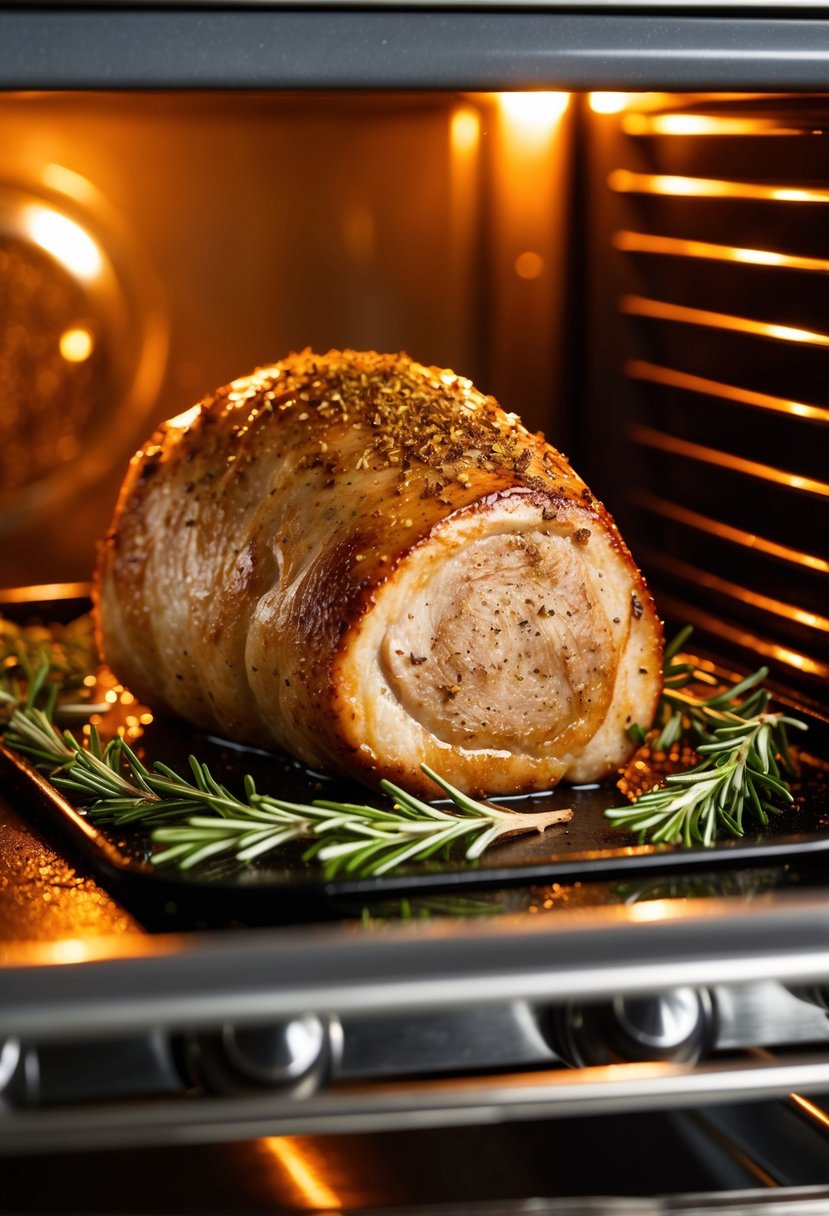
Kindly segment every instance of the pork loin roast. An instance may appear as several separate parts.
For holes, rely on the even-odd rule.
[[[625,730],[631,722],[650,723],[660,690],[662,635],[651,597],[613,521],[559,452],[455,373],[420,365],[404,355],[307,351],[234,382],[163,427],[132,461],[109,533],[100,548],[95,608],[102,652],[119,677],[140,698],[226,737],[291,753],[312,767],[351,774],[373,785],[385,776],[431,796],[435,790],[419,770],[423,760],[466,791],[502,793],[546,789],[564,778],[577,783],[599,779],[624,762],[632,749]]]

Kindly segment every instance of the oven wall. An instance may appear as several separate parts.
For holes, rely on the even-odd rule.
[[[759,653],[789,683],[823,700],[829,674],[826,522],[829,402],[827,101],[821,96],[708,94],[543,93],[8,93],[0,102],[0,585],[88,579],[128,457],[160,420],[185,408],[215,386],[303,345],[395,348],[465,373],[565,449],[616,515],[670,622],[691,621],[716,650],[754,663]]]
[[[561,340],[571,175],[568,94],[515,95],[254,93],[102,94],[6,94],[0,101],[0,325],[0,584],[88,578],[96,539],[105,531],[126,461],[159,421],[188,407],[204,393],[294,349],[344,347],[405,350],[423,362],[455,368],[554,437],[561,429]]]
[[[673,622],[690,621],[718,653],[770,663],[778,679],[825,702],[829,667],[829,529],[826,522],[829,491],[829,103],[824,96],[600,94],[585,109],[588,211],[586,394],[582,447],[590,456],[591,471],[649,577],[661,609]]]

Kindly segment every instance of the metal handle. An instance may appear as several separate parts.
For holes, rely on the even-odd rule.
[[[820,1092],[829,1088],[829,1057],[825,1054],[765,1062],[717,1063],[697,1067],[669,1064],[631,1064],[573,1070],[563,1069],[518,1074],[376,1084],[341,1084],[298,1102],[290,1095],[267,1090],[226,1097],[157,1100],[143,1103],[104,1104],[16,1112],[10,1116],[0,1115],[0,1153],[165,1144],[174,1136],[177,1143],[203,1143],[272,1135],[377,1131],[421,1127],[456,1126],[490,1120],[520,1120],[650,1109],[668,1109],[781,1097],[793,1092]]]

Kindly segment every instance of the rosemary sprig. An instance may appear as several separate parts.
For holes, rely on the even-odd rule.
[[[90,686],[94,685],[95,647],[90,616],[84,616],[63,627],[21,626],[0,615],[0,722],[13,716],[16,707],[22,704],[29,708],[41,708],[47,720],[85,721],[94,713],[105,713],[110,707],[106,704],[93,704],[90,695]],[[32,723],[22,726],[23,737],[33,746]],[[35,731],[44,729],[41,719]]]
[[[745,835],[744,819],[747,813],[763,827],[794,800],[784,774],[792,771],[786,728],[807,729],[805,723],[781,713],[768,713],[771,694],[761,686],[769,673],[765,666],[733,685],[704,697],[687,690],[690,684],[712,679],[680,653],[692,630],[686,626],[665,650],[663,693],[654,723],[653,752],[665,750],[681,740],[690,741],[702,761],[684,772],[667,775],[665,784],[640,795],[632,805],[611,808],[604,813],[616,826],[626,828],[655,843],[710,846],[722,833],[736,838]],[[639,727],[632,728],[632,737],[643,743],[648,735]]]
[[[477,897],[448,895],[420,896],[414,899],[404,898],[394,902],[387,900],[362,907],[360,913],[361,924],[366,928],[400,922],[427,921],[434,917],[464,919],[499,916],[507,912],[508,906],[501,891]]]
[[[423,861],[456,841],[469,840],[464,856],[471,861],[500,836],[539,830],[570,818],[571,812],[563,810],[519,815],[467,797],[424,764],[421,769],[448,795],[453,805],[452,812],[429,805],[390,782],[382,782],[383,791],[393,800],[390,808],[322,800],[299,804],[259,793],[251,776],[244,779],[244,798],[237,798],[213,780],[206,766],[191,758],[194,780],[190,783],[159,764],[152,773],[142,768],[141,777],[159,801],[140,817],[155,823],[166,817],[169,825],[155,827],[151,839],[168,847],[153,857],[154,865],[172,864],[185,871],[214,856],[230,853],[238,863],[247,863],[287,843],[303,840],[312,841],[302,860],[317,859],[328,878],[343,872],[363,876],[381,876],[409,861]],[[92,804],[89,813],[94,818],[110,818],[118,824],[133,820],[139,804],[120,801],[113,812],[113,804],[104,800]],[[134,767],[135,757],[129,752],[128,763]]]
[[[49,709],[35,704],[47,673],[44,667],[35,676],[25,700],[16,702],[11,694],[4,694],[13,707],[4,734],[6,745],[27,756],[58,786],[86,808],[90,818],[120,827],[139,824],[152,829],[152,842],[168,846],[152,857],[153,864],[187,870],[215,856],[229,855],[243,865],[291,841],[311,841],[303,857],[321,862],[327,877],[342,872],[379,877],[406,862],[422,861],[460,840],[466,843],[465,858],[473,860],[500,837],[544,829],[570,819],[573,812],[563,809],[521,814],[478,801],[462,793],[425,764],[421,768],[454,805],[451,811],[432,806],[390,782],[382,782],[383,791],[393,800],[390,808],[322,800],[299,804],[259,793],[251,776],[244,777],[244,797],[238,797],[214,779],[207,766],[190,756],[191,778],[185,778],[160,762],[147,768],[122,738],[113,739],[103,749],[94,727],[85,748],[68,731],[60,734],[49,718]]]

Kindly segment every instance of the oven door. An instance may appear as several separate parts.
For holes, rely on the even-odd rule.
[[[334,925],[150,934],[86,873],[58,855],[23,815],[26,799],[14,795],[4,809],[3,892],[9,912],[0,972],[1,1194],[14,1210],[112,1209],[114,1192],[124,1210],[255,1209],[264,1205],[307,1210],[459,1210],[588,1211],[597,1195],[628,1197],[637,1211],[774,1207],[782,1186],[790,1210],[820,1210],[827,1173],[825,1095],[829,1088],[825,1008],[829,968],[829,908],[821,869],[793,876],[787,866],[740,891],[687,888],[643,900],[573,882],[515,916],[468,918],[443,910],[415,924],[388,907]],[[19,91],[184,89],[651,90],[726,92],[824,91],[829,81],[829,26],[806,4],[762,15],[719,4],[714,16],[643,5],[634,11],[576,3],[556,9],[298,11],[278,8],[5,8],[0,11],[0,88]],[[584,309],[596,228],[579,228],[577,306]],[[575,156],[574,197],[583,201],[594,171],[584,149]],[[769,646],[784,646],[762,615],[768,605],[754,604],[753,636]],[[577,366],[570,373],[578,401],[597,401],[589,379]],[[712,625],[725,654],[746,657],[742,640]],[[666,572],[683,607],[689,579],[674,568]],[[796,675],[786,682],[814,701],[821,689]],[[638,366],[669,367],[637,349],[628,356]],[[703,242],[703,236],[648,231],[645,235]]]

